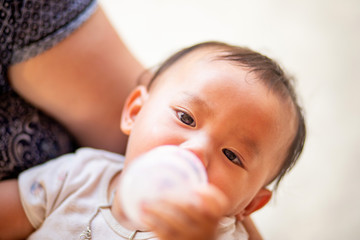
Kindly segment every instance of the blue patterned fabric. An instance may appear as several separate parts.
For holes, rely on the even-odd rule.
[[[97,2],[93,0],[13,0],[9,1],[0,0],[0,120],[0,179],[16,178],[20,172],[28,168],[58,156],[75,150],[76,144],[70,134],[57,122],[21,98],[11,87],[7,77],[7,72],[10,65],[24,61],[41,53],[55,45],[69,35],[93,13],[97,6]]]

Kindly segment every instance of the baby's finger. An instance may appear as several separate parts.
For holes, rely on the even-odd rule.
[[[169,204],[163,201],[159,201],[155,203],[149,203],[143,206],[143,211],[142,220],[152,232],[153,232],[161,239],[176,239],[180,232],[184,229],[182,224],[178,224],[179,218],[179,214],[176,214],[176,211],[173,210],[172,207],[168,206]]]
[[[217,223],[219,219],[210,219],[197,207],[191,203],[187,204],[177,202],[170,199],[166,199],[149,205],[144,207],[144,218],[142,219],[152,231],[156,233],[160,239],[198,239],[196,240],[205,239],[211,239],[215,234]]]
[[[215,186],[209,184],[195,190],[200,200],[200,204],[204,206],[203,208],[205,212],[209,217],[214,216],[212,217],[224,216],[226,213],[229,207],[229,201],[225,194]]]

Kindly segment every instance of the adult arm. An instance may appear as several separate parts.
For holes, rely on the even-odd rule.
[[[0,186],[1,192],[7,194],[1,194],[0,201],[1,210],[0,213],[0,239],[23,239],[30,235],[34,230],[34,229],[27,218],[21,203],[18,185],[18,181],[15,179],[11,180],[0,181]]]
[[[65,126],[75,137],[81,145],[102,148],[112,151],[124,153],[127,138],[119,130],[120,117],[123,104],[128,93],[136,84],[138,76],[144,71],[143,67],[128,50],[104,14],[103,10],[99,7],[93,15],[81,26],[77,30],[54,47],[27,61],[11,66],[9,70],[9,78],[14,89],[23,97],[31,103],[47,113]]]

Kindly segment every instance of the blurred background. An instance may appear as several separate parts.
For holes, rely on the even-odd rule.
[[[201,41],[212,40],[224,41],[233,44],[246,46],[263,53],[276,60],[292,75],[297,79],[296,87],[306,115],[308,130],[308,136],[303,155],[293,170],[284,180],[268,206],[253,215],[254,220],[265,239],[273,240],[336,239],[360,239],[360,156],[360,0],[255,0],[251,1],[231,0],[136,0],[129,1],[119,0],[99,0],[115,27],[130,49],[146,67],[154,67],[171,54],[181,48]]]

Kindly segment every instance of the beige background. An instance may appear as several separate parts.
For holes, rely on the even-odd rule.
[[[170,54],[182,47],[205,40],[218,40],[250,47],[278,60],[288,71],[298,79],[297,89],[305,107],[308,127],[308,137],[304,153],[291,174],[287,176],[269,205],[254,215],[254,219],[265,238],[270,240],[339,239],[360,239],[360,173],[360,49],[360,0],[255,0],[251,1],[231,0],[212,1],[208,0],[102,0],[101,3],[118,31],[135,55],[148,67],[153,67]]]

